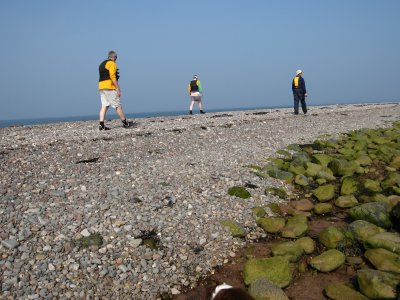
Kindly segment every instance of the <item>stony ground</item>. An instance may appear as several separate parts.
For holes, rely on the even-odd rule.
[[[312,107],[308,116],[294,116],[289,109],[251,111],[193,116],[140,119],[136,128],[126,130],[116,121],[111,122],[112,131],[98,132],[96,122],[82,122],[37,126],[29,126],[0,129],[0,197],[0,275],[2,286],[1,299],[66,299],[70,298],[105,299],[158,299],[162,293],[176,294],[231,258],[246,241],[231,238],[218,222],[223,219],[237,220],[248,230],[247,240],[256,239],[264,234],[256,225],[250,208],[280,201],[275,196],[262,194],[265,187],[283,185],[276,180],[259,178],[242,166],[252,164],[261,164],[276,151],[291,143],[308,143],[320,135],[344,132],[365,127],[373,128],[400,117],[400,103],[377,105],[359,105]],[[253,197],[247,200],[231,197],[226,192],[230,186],[254,183]],[[156,242],[147,246],[142,243],[150,236]]]

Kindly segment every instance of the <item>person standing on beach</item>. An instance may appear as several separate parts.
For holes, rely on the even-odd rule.
[[[305,82],[303,77],[302,76],[302,70],[297,70],[296,75],[293,80],[292,83],[292,89],[294,97],[294,114],[297,115],[299,114],[299,102],[301,102],[301,105],[303,113],[306,114],[307,112],[307,108],[306,104],[305,99],[305,97],[309,96],[307,94]]]
[[[199,106],[200,112],[202,114],[206,113],[203,109],[202,104],[202,86],[200,80],[199,80],[197,75],[194,75],[188,86],[188,90],[190,95],[191,101],[190,107],[189,110],[189,114],[191,115],[193,114],[192,110],[193,110],[194,103],[197,102]]]
[[[119,76],[119,72],[116,63],[117,57],[117,53],[114,51],[109,51],[108,55],[108,59],[102,62],[99,67],[99,81],[98,88],[100,92],[101,102],[102,106],[99,115],[99,130],[110,130],[110,128],[105,126],[104,122],[107,110],[110,106],[116,109],[118,115],[122,122],[124,128],[129,128],[133,126],[134,122],[128,122],[121,106],[120,101],[121,92],[120,87],[118,83]]]

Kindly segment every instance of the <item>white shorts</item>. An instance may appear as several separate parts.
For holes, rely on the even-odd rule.
[[[100,90],[100,92],[101,102],[103,107],[107,107],[112,106],[110,107],[116,108],[120,106],[120,102],[119,97],[116,90]]]

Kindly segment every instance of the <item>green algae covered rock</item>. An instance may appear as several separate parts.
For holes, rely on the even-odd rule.
[[[319,215],[327,214],[328,213],[332,212],[333,208],[332,204],[328,203],[319,203],[314,206],[314,212]]]
[[[244,199],[250,198],[251,196],[250,192],[247,191],[246,188],[239,186],[236,186],[229,188],[228,193],[229,195],[238,197]]]
[[[328,166],[328,165],[333,158],[329,155],[321,153],[317,153],[317,154],[312,155],[311,160],[316,163],[322,166]]]
[[[293,175],[291,172],[284,171],[276,168],[275,168],[268,170],[267,173],[270,176],[277,179],[283,180],[289,182],[291,182],[292,181],[294,176]]]
[[[348,226],[348,230],[351,232],[355,239],[356,239],[363,242],[367,240],[368,238],[377,234],[386,231],[382,228],[377,226],[376,225],[363,220],[357,220],[353,222]]]
[[[284,218],[276,217],[268,217],[264,218],[260,218],[256,220],[257,225],[261,227],[262,229],[268,233],[275,233],[279,232],[284,228],[285,224],[285,220]]]
[[[295,183],[298,185],[303,186],[308,186],[309,183],[308,179],[305,175],[299,174],[300,175],[296,175],[295,179]]]
[[[327,185],[320,186],[312,191],[313,195],[318,201],[323,202],[329,201],[335,197],[335,186],[331,184],[327,184]]]
[[[301,257],[304,253],[303,248],[298,244],[292,241],[288,241],[290,242],[285,242],[277,244],[272,247],[272,252],[273,256],[282,256],[289,260],[291,262],[297,262]]]
[[[302,248],[305,254],[310,254],[314,252],[316,247],[316,244],[314,240],[309,237],[303,237],[298,239],[294,242],[297,244]]]
[[[250,284],[249,291],[250,295],[256,299],[254,300],[289,300],[289,299],[284,292],[280,287],[276,285],[266,278],[260,278],[255,280]]]
[[[342,283],[330,283],[324,290],[325,294],[330,298],[328,299],[339,300],[367,300],[369,299],[357,291]]]
[[[379,248],[375,249],[369,249],[365,252],[364,256],[368,259],[375,268],[381,271],[386,271],[400,274],[400,256],[392,252],[382,248]]]
[[[365,248],[382,248],[397,254],[400,255],[400,235],[397,233],[387,232],[383,232],[372,236],[365,240],[364,244]]]
[[[254,207],[251,209],[254,214],[258,217],[264,217],[266,213],[265,209],[262,207]]]
[[[238,224],[237,222],[230,220],[223,220],[219,222],[222,224],[220,225],[222,225],[229,230],[233,237],[244,238],[246,234],[246,233],[243,227]]]
[[[398,275],[376,270],[366,269],[362,269],[357,271],[357,279],[360,290],[363,294],[371,299],[395,299],[397,295],[396,289],[398,284],[400,283],[400,276]]]
[[[267,258],[254,258],[248,259],[245,264],[243,272],[244,280],[245,284],[248,285],[252,284],[256,280],[262,278],[266,278],[279,287],[283,288],[289,285],[292,279],[292,266],[286,258],[280,256],[275,257]]]
[[[380,187],[380,182],[369,179],[365,179],[363,183],[364,188],[368,191],[373,192],[381,192],[382,190],[381,185]]]
[[[311,259],[310,264],[313,268],[321,272],[329,272],[334,270],[341,266],[345,261],[345,255],[341,252],[335,249],[331,249],[329,250],[324,252],[318,256],[315,257]]]
[[[310,177],[314,177],[317,176],[318,173],[323,170],[323,166],[313,163],[309,162],[307,163],[306,164],[307,168],[305,172],[305,176],[306,175]]]
[[[390,215],[391,207],[389,204],[382,202],[369,202],[371,203],[366,203],[352,208],[348,210],[348,213],[353,220],[364,220],[374,224],[380,227],[387,228],[391,227],[392,224],[390,220]]]
[[[285,190],[281,188],[271,187],[269,187],[265,189],[265,195],[272,194],[276,196],[277,196],[282,199],[286,199],[288,196]]]
[[[352,177],[345,177],[342,182],[340,192],[341,195],[347,195],[358,194],[359,190],[360,183],[354,178]]]
[[[335,158],[330,162],[328,166],[332,171],[335,176],[348,176],[352,175],[356,172],[356,168],[355,165],[346,160],[341,159],[337,159]]]
[[[400,174],[395,172],[389,172],[385,179],[381,182],[381,187],[386,190],[387,189],[393,187],[400,186]]]
[[[74,241],[74,244],[80,248],[88,248],[92,246],[94,246],[101,247],[103,243],[103,237],[98,233],[94,233],[96,234],[90,234],[89,236],[85,236],[81,238]]]
[[[357,200],[354,195],[345,195],[338,197],[335,201],[335,205],[341,208],[350,208],[355,206],[359,204]]]
[[[345,236],[342,230],[338,228],[331,226],[329,226],[320,232],[319,237],[319,242],[329,249],[333,249],[337,247],[340,242],[345,239]]]
[[[305,234],[308,229],[308,221],[306,216],[302,215],[296,215],[290,218],[289,218],[285,226],[282,231],[282,237],[289,238],[296,238],[300,237]]]

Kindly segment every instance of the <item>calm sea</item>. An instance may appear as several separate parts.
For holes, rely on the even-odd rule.
[[[81,121],[91,121],[89,120],[98,121],[98,115],[97,115],[77,116],[67,117],[49,118],[27,119],[5,120],[0,120],[0,128],[3,128],[11,126],[32,125],[47,124],[64,122]],[[189,111],[169,111],[165,112],[138,113],[125,114],[128,119],[145,118],[153,117],[168,116],[172,116],[187,115]],[[282,108],[284,107],[250,107],[246,108],[214,109],[207,110],[207,112],[215,112],[238,111],[250,110],[261,109]],[[107,114],[107,119],[114,119],[118,118],[117,115]],[[195,109],[193,113],[198,113]]]

